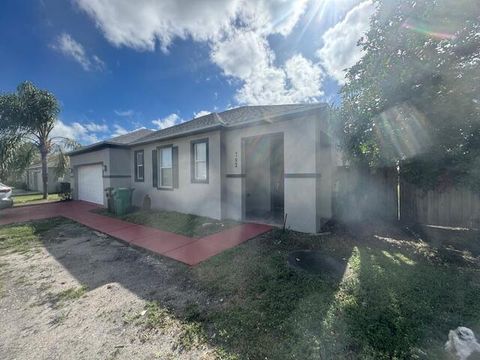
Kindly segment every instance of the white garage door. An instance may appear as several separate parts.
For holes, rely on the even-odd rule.
[[[103,191],[104,193],[103,184],[103,180],[102,165],[86,165],[78,167],[78,199],[86,201],[103,205]]]

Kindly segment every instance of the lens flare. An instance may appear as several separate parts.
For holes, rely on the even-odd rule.
[[[443,40],[452,40],[457,39],[455,35],[451,33],[445,32],[440,31],[440,29],[422,22],[410,20],[406,20],[402,25],[403,28],[414,31],[418,33],[423,34],[436,39]]]
[[[424,152],[431,143],[428,127],[428,122],[425,116],[413,106],[405,103],[388,109],[380,114],[376,119],[375,133],[381,145],[382,151],[394,151],[394,155],[402,159],[412,158]]]

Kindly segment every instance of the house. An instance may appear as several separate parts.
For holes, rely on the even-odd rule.
[[[42,166],[41,162],[33,164],[27,168],[25,180],[27,185],[27,190],[41,192],[43,192],[42,170]],[[49,193],[57,193],[59,186],[59,182],[65,180],[62,178],[58,178],[56,175],[56,164],[54,158],[48,158],[47,162],[48,180],[47,189]]]
[[[133,204],[141,207],[146,195],[150,197],[152,208],[172,210],[220,219],[230,219],[282,224],[286,218],[288,228],[306,232],[318,232],[323,223],[332,216],[332,179],[338,158],[328,130],[329,110],[326,104],[301,105],[246,106],[207,115],[158,131],[140,130],[91,145],[70,153],[73,177],[73,198],[106,205],[105,190],[109,186],[134,187]]]

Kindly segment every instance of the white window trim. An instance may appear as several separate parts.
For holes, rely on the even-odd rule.
[[[192,158],[191,169],[191,183],[205,184],[209,184],[209,138],[202,139],[191,141],[191,154]],[[205,144],[205,160],[197,160],[197,146],[201,144]],[[205,178],[199,178],[197,172],[197,164],[204,163],[205,165]]]
[[[135,153],[136,159],[136,165],[137,163],[136,170],[136,175],[135,179],[138,180],[143,181],[145,172],[143,171],[143,175],[141,177],[140,167],[141,169],[142,167],[144,171],[144,152],[143,151],[139,151]],[[142,162],[142,163],[139,162],[139,158],[141,158]]]
[[[195,143],[194,146],[194,179],[197,181],[206,181],[208,177],[207,174],[207,153],[208,153],[207,149],[208,143],[206,142],[202,142],[200,143]],[[201,144],[205,144],[205,160],[198,160],[197,157],[197,146]],[[201,179],[198,175],[197,170],[197,164],[199,164],[200,163],[204,163],[205,165],[205,177]]]
[[[174,188],[173,179],[173,146],[166,146],[158,149],[157,153],[159,158],[157,164],[158,162],[158,178],[157,180],[158,184],[158,188],[168,189],[172,189]],[[169,167],[163,167],[162,162],[162,151],[167,149],[170,149],[171,162],[171,166]],[[163,180],[162,173],[162,169],[171,169],[171,186],[167,186],[162,184]]]

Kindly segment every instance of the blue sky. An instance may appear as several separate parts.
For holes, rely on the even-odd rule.
[[[55,132],[73,137],[85,144],[143,127],[154,129],[162,128],[190,119],[196,115],[242,105],[335,101],[344,77],[344,69],[354,64],[362,56],[355,43],[368,28],[368,20],[374,8],[370,1],[348,0],[135,0],[70,0],[56,0],[30,1],[4,0],[0,6],[0,92],[13,91],[22,80],[30,80],[40,87],[52,91],[60,101],[62,111]]]

